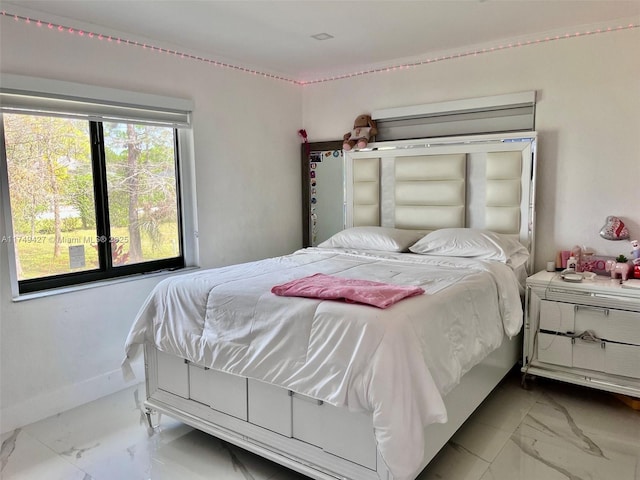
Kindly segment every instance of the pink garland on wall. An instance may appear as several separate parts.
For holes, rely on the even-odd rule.
[[[581,32],[579,31],[562,35],[547,36],[543,38],[499,45],[494,47],[471,50],[465,52],[429,58],[425,60],[372,69],[313,80],[296,80],[277,75],[214,60],[208,58],[164,48],[119,37],[78,29],[72,27],[13,14],[3,10],[0,14],[5,17],[12,17],[17,22],[21,21],[28,25],[35,25],[40,28],[45,27],[49,30],[66,33],[85,38],[142,48],[151,52],[171,55],[176,57],[204,62],[217,67],[227,68],[250,74],[281,81],[301,86],[352,78],[360,76],[408,69],[448,60],[491,53],[499,51],[584,36],[595,35],[630,29],[639,28],[640,24],[620,25],[616,27],[600,28]]]

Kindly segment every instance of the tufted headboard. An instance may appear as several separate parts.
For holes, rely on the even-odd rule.
[[[429,231],[449,227],[468,227],[485,229],[516,236],[531,252],[530,264],[533,265],[536,132],[527,132],[371,143],[366,150],[345,152],[345,227],[373,225]]]

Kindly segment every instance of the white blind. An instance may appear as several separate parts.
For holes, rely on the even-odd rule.
[[[376,120],[378,132],[375,141],[383,141],[479,134],[535,130],[535,92],[525,92],[523,93],[486,97],[380,110],[372,113],[372,118]]]
[[[189,127],[192,107],[192,102],[187,100],[113,89],[38,78],[9,75],[2,75],[0,82],[0,110],[4,113],[17,113],[39,115],[60,116],[107,122],[132,123],[183,128]]]

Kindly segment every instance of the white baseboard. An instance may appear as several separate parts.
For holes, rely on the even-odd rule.
[[[144,381],[144,364],[141,358],[131,363],[131,365],[136,377],[133,381],[126,382],[121,370],[117,369],[75,384],[69,385],[54,391],[46,393],[7,407],[1,407],[0,412],[0,434],[6,433],[38,421],[120,391],[134,384]]]

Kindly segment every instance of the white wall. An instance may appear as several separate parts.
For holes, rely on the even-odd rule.
[[[536,129],[539,133],[538,164],[536,266],[541,270],[547,260],[555,260],[556,249],[569,249],[576,244],[587,245],[604,255],[628,254],[631,249],[629,242],[614,242],[601,239],[598,233],[608,215],[616,215],[624,219],[634,239],[640,237],[640,28],[596,35],[585,36],[438,62],[415,68],[361,76],[304,87],[304,127],[312,141],[340,139],[350,129],[356,116],[379,109],[533,90],[537,91]]]
[[[540,133],[538,210],[537,265],[554,257],[555,249],[584,243],[606,254],[625,253],[629,244],[601,241],[597,233],[608,214],[624,217],[634,235],[640,238],[640,114],[640,29],[576,38],[441,62],[422,67],[331,82],[299,88],[286,83],[112,43],[91,41],[64,33],[50,31],[0,16],[0,71],[193,99],[196,105],[193,119],[201,266],[206,268],[290,252],[301,245],[299,145],[297,130],[305,127],[312,141],[337,139],[350,129],[355,116],[376,109],[532,90],[538,91],[537,129]],[[2,432],[123,387],[119,369],[124,340],[138,307],[157,280],[152,278],[18,303],[11,302],[8,280],[6,244],[0,244],[0,425]],[[4,222],[0,217],[0,235],[4,235]]]
[[[0,15],[0,72],[35,76],[162,95],[194,99],[193,127],[201,266],[208,267],[240,262],[291,252],[302,244],[299,144],[297,132],[302,122],[302,93],[300,88],[287,83],[133,47],[84,38],[30,25]],[[7,246],[0,243],[0,380],[1,430],[5,431],[122,388],[123,384],[119,369],[125,339],[136,312],[157,279],[152,278],[21,302],[11,301],[7,267]],[[0,236],[5,235],[4,221],[0,218]]]

